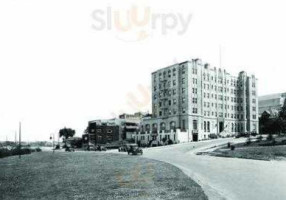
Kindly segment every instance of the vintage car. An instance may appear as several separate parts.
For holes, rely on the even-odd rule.
[[[134,155],[138,155],[138,154],[142,155],[143,154],[143,150],[140,148],[139,148],[137,144],[131,144],[130,143],[129,148],[127,151],[128,155],[130,154]]]
[[[76,150],[74,148],[70,146],[66,146],[65,151],[68,152],[74,152]]]
[[[120,146],[118,149],[119,152],[127,152],[129,148],[129,144],[125,144],[125,145]]]
[[[96,149],[98,151],[106,151],[107,150],[106,147],[99,145],[98,145]]]

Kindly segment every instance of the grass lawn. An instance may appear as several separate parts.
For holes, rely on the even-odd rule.
[[[57,152],[53,155],[52,152],[42,152],[22,156],[21,160],[16,156],[0,159],[0,199],[80,199],[165,199],[195,199],[193,200],[207,199],[200,186],[184,174],[177,168],[173,166],[162,162],[146,159],[139,156],[133,156],[94,152]]]
[[[223,157],[246,158],[245,159],[266,160],[277,160],[286,159],[286,145],[270,146],[246,146],[243,144],[237,144],[235,150],[233,150],[233,151],[228,148],[224,147],[217,149],[215,151],[208,153],[211,155]]]

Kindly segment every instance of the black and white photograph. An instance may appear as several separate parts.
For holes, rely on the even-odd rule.
[[[206,200],[286,200],[286,61],[285,57],[286,47],[286,2],[282,0],[183,0],[177,1],[155,0],[109,0],[103,1],[81,0],[0,0],[0,200]]]

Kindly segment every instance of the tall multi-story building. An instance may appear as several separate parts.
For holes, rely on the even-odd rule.
[[[243,132],[258,132],[258,110],[257,87],[257,80],[254,75],[248,76],[246,72],[242,71],[236,77],[219,68],[212,68],[207,64],[203,64],[200,59],[193,59],[193,60],[180,63],[164,68],[158,70],[152,73],[152,117],[142,121],[141,126],[141,134],[150,133],[153,137],[160,141],[162,137],[159,135],[162,133],[166,136],[171,133],[174,141],[178,140],[174,134],[177,130],[188,133],[188,139],[195,141],[209,138],[210,134],[232,135]]]

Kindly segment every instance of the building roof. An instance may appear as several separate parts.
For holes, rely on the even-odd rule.
[[[273,93],[275,94],[271,94],[260,96],[258,97],[259,101],[269,100],[274,99],[278,99],[282,97],[285,97],[286,95],[286,93]]]

